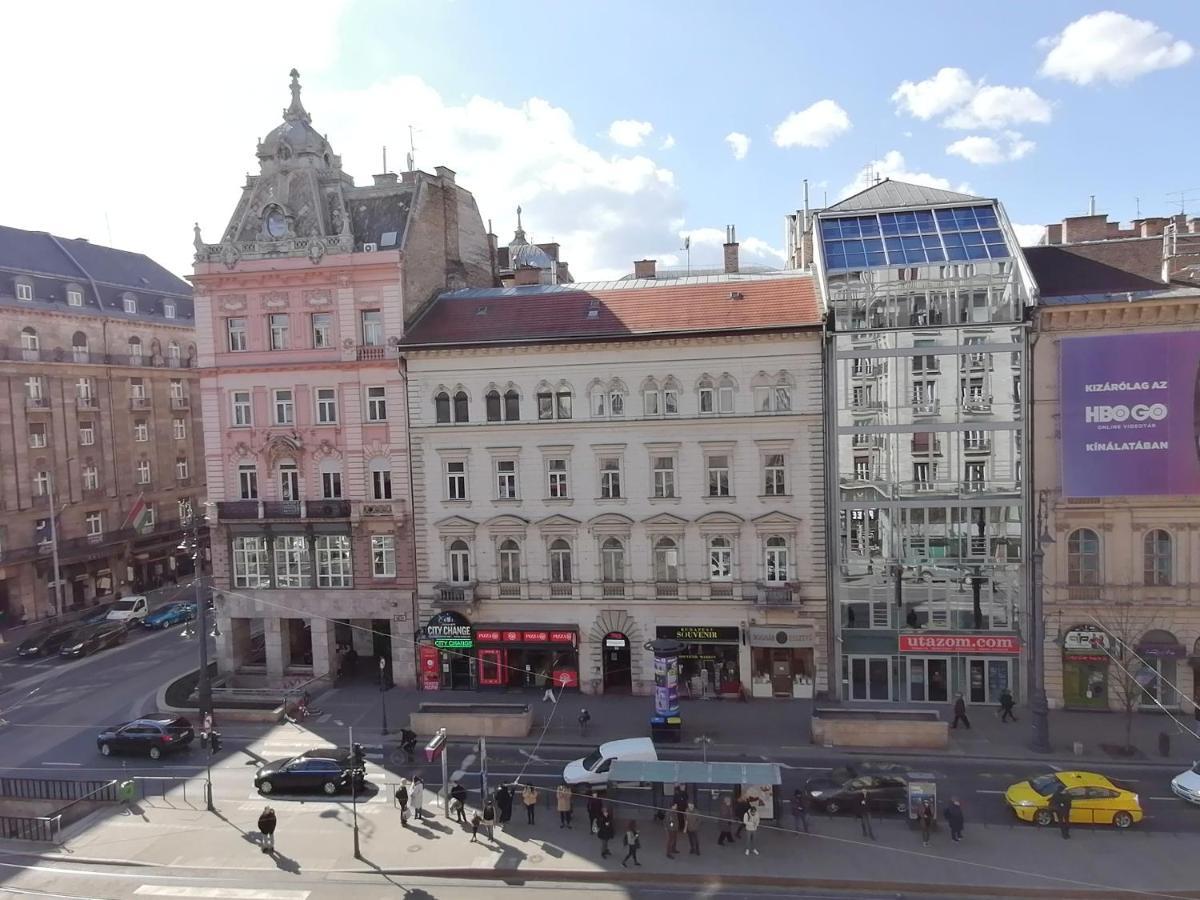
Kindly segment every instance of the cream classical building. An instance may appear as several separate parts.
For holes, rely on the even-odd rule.
[[[408,384],[418,604],[418,658],[422,687],[476,690],[540,687],[546,679],[582,692],[649,692],[652,682],[650,639],[671,637],[686,644],[682,668],[688,690],[802,698],[826,689],[820,318],[812,278],[794,273],[771,276],[727,275],[659,282],[645,278],[602,284],[548,285],[445,293],[412,323],[401,346]]]

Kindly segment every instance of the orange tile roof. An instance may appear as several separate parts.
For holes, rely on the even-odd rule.
[[[572,340],[606,340],[676,334],[724,333],[819,327],[822,320],[814,279],[808,275],[687,284],[587,289],[572,285],[461,291],[441,295],[411,324],[401,346],[412,348],[455,345],[508,344]]]

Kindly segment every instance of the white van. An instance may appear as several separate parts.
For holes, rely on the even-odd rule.
[[[115,601],[107,615],[106,620],[123,622],[127,627],[131,627],[147,617],[148,610],[147,598],[143,595],[133,595]]]
[[[567,784],[586,784],[594,786],[602,786],[607,784],[609,770],[614,760],[631,761],[654,761],[658,759],[655,747],[650,738],[640,737],[612,741],[601,744],[595,751],[586,757],[569,762],[564,769],[563,778]]]

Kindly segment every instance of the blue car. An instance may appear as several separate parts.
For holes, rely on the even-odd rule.
[[[191,620],[195,618],[197,608],[195,603],[189,601],[168,604],[149,613],[142,620],[142,626],[151,630],[168,628]]]

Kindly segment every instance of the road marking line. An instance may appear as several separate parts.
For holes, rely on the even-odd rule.
[[[1169,796],[1152,796],[1147,798],[1153,800],[1174,800],[1178,798],[1173,795]]]
[[[61,766],[78,767],[83,765],[79,762],[43,762],[42,765],[47,766]]]
[[[212,900],[307,900],[311,893],[307,890],[249,889],[212,887],[196,887],[168,885],[157,885],[143,884],[133,891],[136,895],[151,896],[191,898],[212,898]]]
[[[974,792],[984,794],[991,794],[1002,795],[1006,793],[1005,791],[997,790],[986,790],[978,789]]]
[[[332,713],[323,713],[317,720],[317,724],[324,724],[328,722],[332,717]]]

